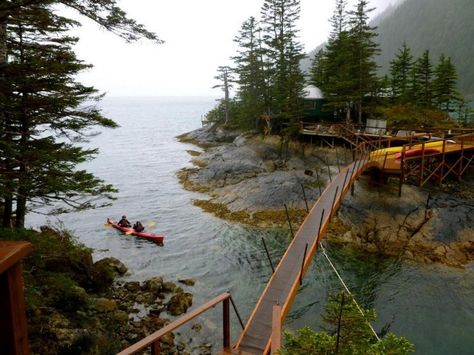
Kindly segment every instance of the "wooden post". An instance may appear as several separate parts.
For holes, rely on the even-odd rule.
[[[281,347],[281,327],[282,329],[281,320],[281,306],[277,304],[273,306],[272,321],[271,345],[271,351],[273,354],[277,354]]]
[[[419,187],[422,187],[423,185],[424,174],[425,164],[425,143],[422,143],[422,148],[421,163],[419,175]]]
[[[161,354],[161,347],[159,339],[157,339],[153,344],[152,342],[151,349],[151,354],[153,355],[157,355]]]
[[[0,248],[0,335],[1,353],[7,355],[26,355],[30,354],[27,336],[27,325],[25,313],[24,294],[24,287],[22,274],[21,259],[28,255],[32,252],[32,244],[25,242],[20,242],[0,241]]]
[[[289,214],[288,209],[286,204],[284,204],[286,214],[288,223],[289,225],[291,236],[292,240],[294,237],[294,232],[292,227],[291,220]]]
[[[403,146],[401,154],[400,165],[400,175],[399,186],[399,190],[398,194],[400,198],[402,193],[402,188],[404,177],[404,164],[405,150],[405,146]]]
[[[443,140],[442,157],[441,166],[439,178],[439,185],[441,185],[443,179],[444,173],[445,161],[446,143],[446,139]]]
[[[229,298],[228,298],[223,301],[223,345],[224,349],[229,349],[230,347],[230,302]]]

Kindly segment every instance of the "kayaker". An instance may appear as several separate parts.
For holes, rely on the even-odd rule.
[[[119,226],[124,227],[131,227],[131,224],[127,219],[125,215],[123,215],[121,219],[118,223]]]
[[[134,224],[133,228],[136,232],[140,232],[144,231],[145,228],[144,227],[141,223],[142,222],[138,221]]]

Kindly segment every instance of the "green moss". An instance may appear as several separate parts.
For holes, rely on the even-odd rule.
[[[285,226],[288,222],[286,212],[285,210],[267,210],[263,211],[259,211],[253,214],[254,225],[263,225],[270,224],[278,226]],[[291,208],[287,211],[294,230],[296,233],[296,229],[300,226],[304,220],[306,216],[306,211],[304,210]]]
[[[230,221],[257,227],[278,226],[278,227],[285,226],[287,223],[286,211],[282,210],[271,210],[259,211],[252,214],[245,210],[235,211],[230,211],[225,204],[212,202],[212,200],[193,200],[193,204],[201,208],[206,212],[211,213],[220,218]],[[306,215],[305,210],[291,209],[290,208],[289,213],[293,228],[297,228],[303,221]]]
[[[194,157],[202,155],[201,154],[201,153],[197,151],[193,150],[186,150],[187,153]]]
[[[199,167],[200,168],[204,168],[208,166],[208,163],[206,161],[199,159],[193,159],[192,162],[194,165]]]
[[[202,142],[194,138],[189,138],[188,133],[186,133],[176,137],[176,138],[179,142],[192,144],[202,148],[205,149],[211,148],[217,146],[216,144],[207,142],[208,143]]]
[[[179,181],[183,186],[185,190],[204,193],[211,191],[209,187],[196,184],[189,180],[189,175],[195,173],[200,170],[197,168],[183,168],[176,173]]]

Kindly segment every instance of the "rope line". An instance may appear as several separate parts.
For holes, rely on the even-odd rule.
[[[380,341],[380,339],[370,322],[365,318],[365,315],[362,309],[357,302],[354,296],[349,289],[332,262],[326,252],[326,250],[322,242],[320,242],[320,245],[322,249],[323,254],[326,258],[335,273],[346,291],[351,297],[354,303],[359,311],[363,316],[373,333],[376,338],[376,339]]]

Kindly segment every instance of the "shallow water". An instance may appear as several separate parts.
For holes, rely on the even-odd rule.
[[[120,124],[120,128],[105,131],[91,139],[90,145],[101,149],[98,158],[87,164],[86,168],[119,189],[118,198],[111,207],[60,216],[60,220],[86,245],[95,249],[95,259],[113,255],[123,261],[131,272],[130,279],[139,280],[159,275],[174,281],[180,278],[193,278],[197,281],[194,287],[185,288],[194,294],[195,307],[225,291],[230,291],[245,322],[270,274],[271,270],[260,239],[265,238],[275,265],[288,244],[288,231],[268,231],[254,230],[218,219],[192,205],[192,200],[207,196],[183,190],[176,177],[176,171],[191,164],[187,149],[200,150],[195,146],[178,142],[175,136],[199,127],[201,115],[208,111],[216,102],[211,98],[107,98],[102,103],[104,113]],[[363,306],[376,308],[378,314],[377,331],[389,323],[393,332],[405,336],[415,343],[417,354],[472,354],[474,347],[474,270],[460,270],[437,266],[423,266],[390,260],[356,257],[351,253],[338,250],[329,250],[331,257]],[[317,329],[321,325],[320,316],[329,293],[337,292],[341,287],[323,256],[317,255],[298,295],[286,323],[290,329],[308,325]],[[150,230],[167,235],[164,247],[129,236],[123,236],[103,225],[107,217],[118,218],[125,213],[130,221],[157,222]],[[196,322],[203,324],[203,331],[195,334],[188,326],[180,330],[191,344],[206,342],[217,344],[221,343],[220,308],[216,309]],[[28,225],[37,226],[45,222],[45,217],[38,215],[28,215]],[[239,327],[236,317],[232,315],[233,341],[238,337]],[[51,223],[57,223],[57,218],[51,218]]]

